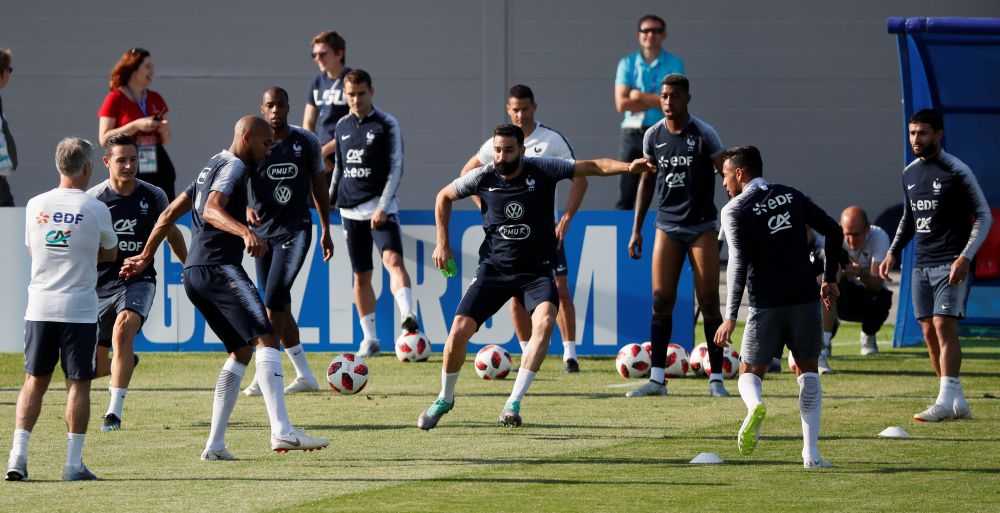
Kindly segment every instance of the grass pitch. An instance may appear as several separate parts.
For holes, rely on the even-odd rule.
[[[768,410],[761,441],[751,459],[738,456],[735,435],[746,412],[733,380],[727,382],[732,399],[708,398],[705,378],[671,379],[669,397],[624,399],[626,381],[618,377],[609,358],[582,359],[580,375],[562,374],[557,357],[547,361],[522,406],[525,425],[517,430],[498,427],[497,417],[514,381],[483,382],[468,363],[458,384],[456,408],[431,432],[416,429],[416,416],[434,400],[440,385],[440,354],[423,364],[402,364],[389,355],[370,359],[371,379],[363,393],[345,398],[328,391],[287,397],[292,423],[332,440],[328,450],[277,455],[269,451],[267,416],[261,399],[241,396],[229,426],[228,445],[241,462],[200,462],[199,457],[207,436],[214,383],[224,358],[222,354],[144,354],[125,405],[123,431],[103,433],[98,430],[107,402],[107,378],[94,381],[93,411],[83,459],[102,481],[66,484],[58,481],[65,454],[64,391],[58,371],[31,439],[28,482],[0,482],[0,512],[68,511],[287,511],[691,511],[695,510],[792,511],[996,511],[1000,502],[1000,342],[964,340],[963,382],[974,420],[919,425],[910,418],[933,400],[939,387],[922,348],[884,351],[876,358],[857,357],[857,327],[844,326],[831,363],[839,373],[825,378],[821,451],[835,468],[809,471],[802,469],[797,385],[790,371],[768,377],[763,384]],[[16,395],[22,379],[21,354],[1,354],[0,359],[0,428],[0,451],[5,456],[10,444]],[[726,462],[722,465],[688,465],[699,452],[717,452]],[[901,426],[913,436],[899,441],[874,436],[887,426]],[[314,370],[324,369],[331,354],[311,353]]]

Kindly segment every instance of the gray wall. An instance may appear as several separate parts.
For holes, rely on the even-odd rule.
[[[762,148],[768,178],[802,188],[833,214],[855,202],[875,213],[898,201],[903,131],[895,40],[884,30],[887,16],[1000,16],[1000,3],[993,0],[769,1],[720,0],[690,3],[570,1],[495,1],[349,2],[311,1],[280,4],[259,1],[223,2],[174,1],[131,6],[118,2],[75,2],[61,0],[43,3],[5,2],[0,46],[13,48],[15,73],[2,94],[22,160],[12,183],[18,205],[54,185],[52,157],[56,141],[67,134],[97,139],[97,110],[107,90],[107,72],[126,47],[141,46],[152,50],[157,70],[153,85],[168,101],[174,138],[168,147],[178,169],[178,190],[188,183],[211,155],[230,144],[232,124],[239,116],[255,112],[262,89],[279,84],[292,92],[293,122],[298,124],[309,80],[318,72],[308,56],[310,38],[321,30],[334,29],[346,36],[348,65],[367,69],[374,76],[377,104],[400,119],[406,146],[406,173],[400,195],[403,209],[430,209],[437,191],[453,176],[503,116],[504,91],[511,83],[522,82],[534,88],[540,107],[537,118],[565,132],[580,158],[615,155],[619,120],[612,103],[613,76],[618,58],[636,49],[635,21],[647,11],[667,18],[669,37],[665,46],[685,59],[692,84],[692,112],[716,127],[727,145],[750,143]],[[614,205],[616,181],[594,179],[583,208],[604,209]]]

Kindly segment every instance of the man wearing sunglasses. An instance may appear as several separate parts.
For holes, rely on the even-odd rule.
[[[335,164],[336,144],[335,131],[337,122],[348,113],[349,109],[343,90],[343,78],[351,70],[345,66],[346,43],[343,37],[334,31],[323,31],[312,39],[311,56],[321,72],[311,83],[304,112],[302,127],[318,136],[321,144],[328,185]]]
[[[3,114],[2,98],[0,98],[0,127],[3,135],[0,139],[0,207],[7,206],[14,206],[13,196],[7,179],[17,167],[17,158],[16,147],[6,119]],[[12,52],[8,49],[0,49],[0,90],[4,89],[10,79],[13,69],[11,65]]]
[[[671,73],[685,74],[683,59],[664,50],[661,45],[667,37],[665,21],[657,15],[648,14],[639,19],[637,34],[640,50],[621,58],[616,73],[614,96],[616,111],[623,114],[618,160],[629,162],[643,156],[642,144],[644,132],[664,118],[660,106],[659,86],[664,77]],[[618,199],[615,209],[624,210],[633,210],[638,187],[639,175],[623,174],[620,178]]]

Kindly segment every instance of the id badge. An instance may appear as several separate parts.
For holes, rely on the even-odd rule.
[[[0,134],[0,176],[6,177],[12,175],[14,171],[12,159],[11,161],[6,144],[6,141],[2,134]]]
[[[139,167],[139,174],[151,174],[157,172],[157,136],[139,136],[137,140]]]
[[[645,115],[645,111],[635,112],[631,111],[627,111],[624,120],[622,124],[622,128],[627,129],[640,129],[642,128]]]

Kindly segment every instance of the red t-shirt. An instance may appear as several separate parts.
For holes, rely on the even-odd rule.
[[[98,117],[110,117],[116,120],[114,128],[118,128],[143,117],[154,116],[166,110],[167,106],[162,97],[157,93],[151,90],[146,90],[146,103],[147,111],[144,115],[138,104],[133,101],[118,88],[109,92],[98,112]],[[145,135],[153,135],[157,137],[157,142],[161,142],[158,133],[139,132],[136,136]]]

